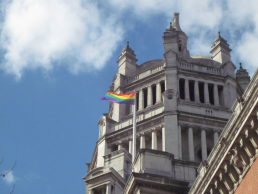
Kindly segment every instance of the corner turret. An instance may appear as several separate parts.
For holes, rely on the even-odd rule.
[[[171,50],[177,53],[178,53],[179,57],[184,58],[190,57],[189,52],[187,49],[187,42],[188,38],[186,34],[181,30],[179,22],[179,13],[174,13],[173,25],[170,21],[170,25],[168,29],[164,32],[163,41],[164,48],[166,53]]]
[[[136,59],[136,55],[135,55],[133,50],[129,47],[129,42],[127,42],[127,46],[123,49],[119,57],[119,60],[116,62],[119,64],[118,69],[118,73],[119,73],[126,76],[131,76],[135,74],[137,67],[136,63],[138,60]]]
[[[231,57],[230,54],[231,50],[228,45],[226,40],[225,39],[221,37],[220,32],[218,32],[218,36],[215,40],[212,47],[211,46],[212,50],[210,52],[212,55],[212,59],[221,63],[224,64],[229,61],[231,61]]]
[[[250,81],[250,77],[247,71],[245,71],[247,70],[242,68],[242,64],[240,62],[240,67],[237,71],[236,73],[236,77],[237,81],[244,91],[245,91],[245,90],[248,85]]]

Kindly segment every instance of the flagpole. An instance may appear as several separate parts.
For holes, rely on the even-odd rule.
[[[132,154],[132,163],[133,163],[136,156],[136,112],[137,104],[136,95],[136,91],[135,93],[134,107],[133,116],[133,139]]]

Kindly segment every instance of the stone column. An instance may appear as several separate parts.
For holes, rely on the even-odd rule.
[[[195,102],[200,102],[199,93],[199,87],[197,79],[196,81],[195,79],[194,86],[195,100]]]
[[[205,128],[201,128],[201,143],[202,157],[202,161],[206,160],[207,158],[207,146],[206,137],[206,133]]]
[[[205,100],[204,98],[206,104],[210,104],[209,95],[208,87],[208,83],[205,82],[204,85],[204,96]]]
[[[109,182],[106,186],[106,194],[111,194],[111,184]]]
[[[161,87],[160,82],[157,82],[156,85],[156,103],[162,102],[161,101],[161,94],[162,96],[161,91]]]
[[[157,131],[154,129],[152,129],[152,149],[157,150]]]
[[[193,132],[193,128],[192,126],[188,126],[188,143],[189,149],[188,147],[189,153],[189,159],[190,161],[194,161],[195,160],[194,155],[194,145]]]
[[[189,80],[185,79],[185,100],[190,100],[189,95]]]
[[[217,142],[218,140],[218,130],[214,130],[216,129],[212,130],[214,131],[214,147]]]
[[[139,110],[142,110],[143,108],[143,99],[144,101],[143,94],[143,90],[141,90],[143,89],[139,90]]]
[[[219,106],[219,104],[220,106],[219,101],[218,88],[216,84],[214,84],[214,105]]]
[[[132,140],[133,139],[129,138],[129,153],[132,154]]]
[[[153,105],[152,94],[152,87],[150,86],[148,86],[148,95],[147,99],[148,97],[147,101],[147,105],[148,107]]]
[[[179,159],[182,159],[182,148],[181,133],[181,125],[178,125],[178,147],[179,155]]]
[[[140,149],[144,149],[145,147],[145,138],[144,133],[140,133]]]
[[[165,133],[165,127],[162,127],[162,151],[166,151],[165,148],[165,138],[166,140]]]
[[[89,190],[89,194],[94,194],[94,191],[93,190]]]
[[[123,149],[122,148],[122,142],[120,140],[118,143],[117,141],[118,149],[119,150]]]

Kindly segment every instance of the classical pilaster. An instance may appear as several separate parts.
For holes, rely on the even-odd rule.
[[[207,158],[207,146],[206,137],[206,133],[205,128],[201,128],[201,143],[202,157],[202,161],[206,160]]]
[[[218,130],[214,129],[213,132],[214,130],[214,135],[213,133],[214,139],[214,146],[216,144],[218,140],[218,135],[219,137],[218,132]]]
[[[109,182],[106,186],[106,194],[111,194],[111,184]]]
[[[147,99],[148,97],[147,102],[147,106],[149,106],[147,107],[152,106],[153,102],[152,97],[152,87],[150,86],[148,86],[148,95]]]
[[[144,149],[146,147],[145,144],[145,137],[144,133],[140,133],[140,149]]]
[[[178,145],[179,159],[182,159],[182,148],[181,133],[181,125],[178,125]]]
[[[157,150],[157,133],[156,129],[152,129],[152,149]]]
[[[194,85],[194,90],[195,98],[195,102],[200,102],[199,91],[199,85],[197,80],[195,80]]]
[[[143,94],[143,90],[141,90],[143,89],[139,90],[139,110],[142,110],[143,108],[143,99],[144,101]]]
[[[218,87],[215,83],[214,86],[214,104],[217,106],[221,105],[219,103]]]
[[[90,189],[88,193],[90,194],[94,194],[94,191]]]
[[[193,132],[193,128],[192,126],[188,126],[188,142],[189,150],[188,148],[189,152],[189,159],[190,161],[194,161],[195,160],[194,155],[194,145]]]
[[[161,94],[162,96],[161,91],[161,87],[160,82],[157,82],[156,85],[156,103],[162,102],[161,101]]]
[[[206,104],[210,104],[209,94],[208,87],[208,83],[205,82],[204,85],[204,94],[205,102]]]
[[[190,100],[189,95],[189,80],[185,79],[185,100]]]

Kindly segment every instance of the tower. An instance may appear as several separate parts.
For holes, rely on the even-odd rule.
[[[165,31],[163,37],[164,52],[163,59],[148,61],[140,65],[136,65],[137,60],[133,50],[127,45],[123,50],[118,61],[119,68],[111,86],[111,90],[117,93],[130,93],[135,90],[139,92],[136,97],[137,103],[137,156],[133,162],[131,158],[132,148],[132,106],[128,105],[110,103],[109,112],[102,117],[98,123],[100,133],[92,159],[88,166],[88,173],[83,179],[86,185],[86,194],[104,193],[108,194],[155,193],[161,192],[165,194],[174,193],[187,193],[196,177],[196,170],[201,162],[205,163],[207,157],[231,114],[231,107],[237,96],[242,94],[241,85],[236,78],[234,64],[230,61],[229,46],[225,40],[219,35],[212,47],[212,57],[202,56],[190,56],[187,46],[187,36],[181,29],[179,23],[179,14],[175,12],[173,22]]]

